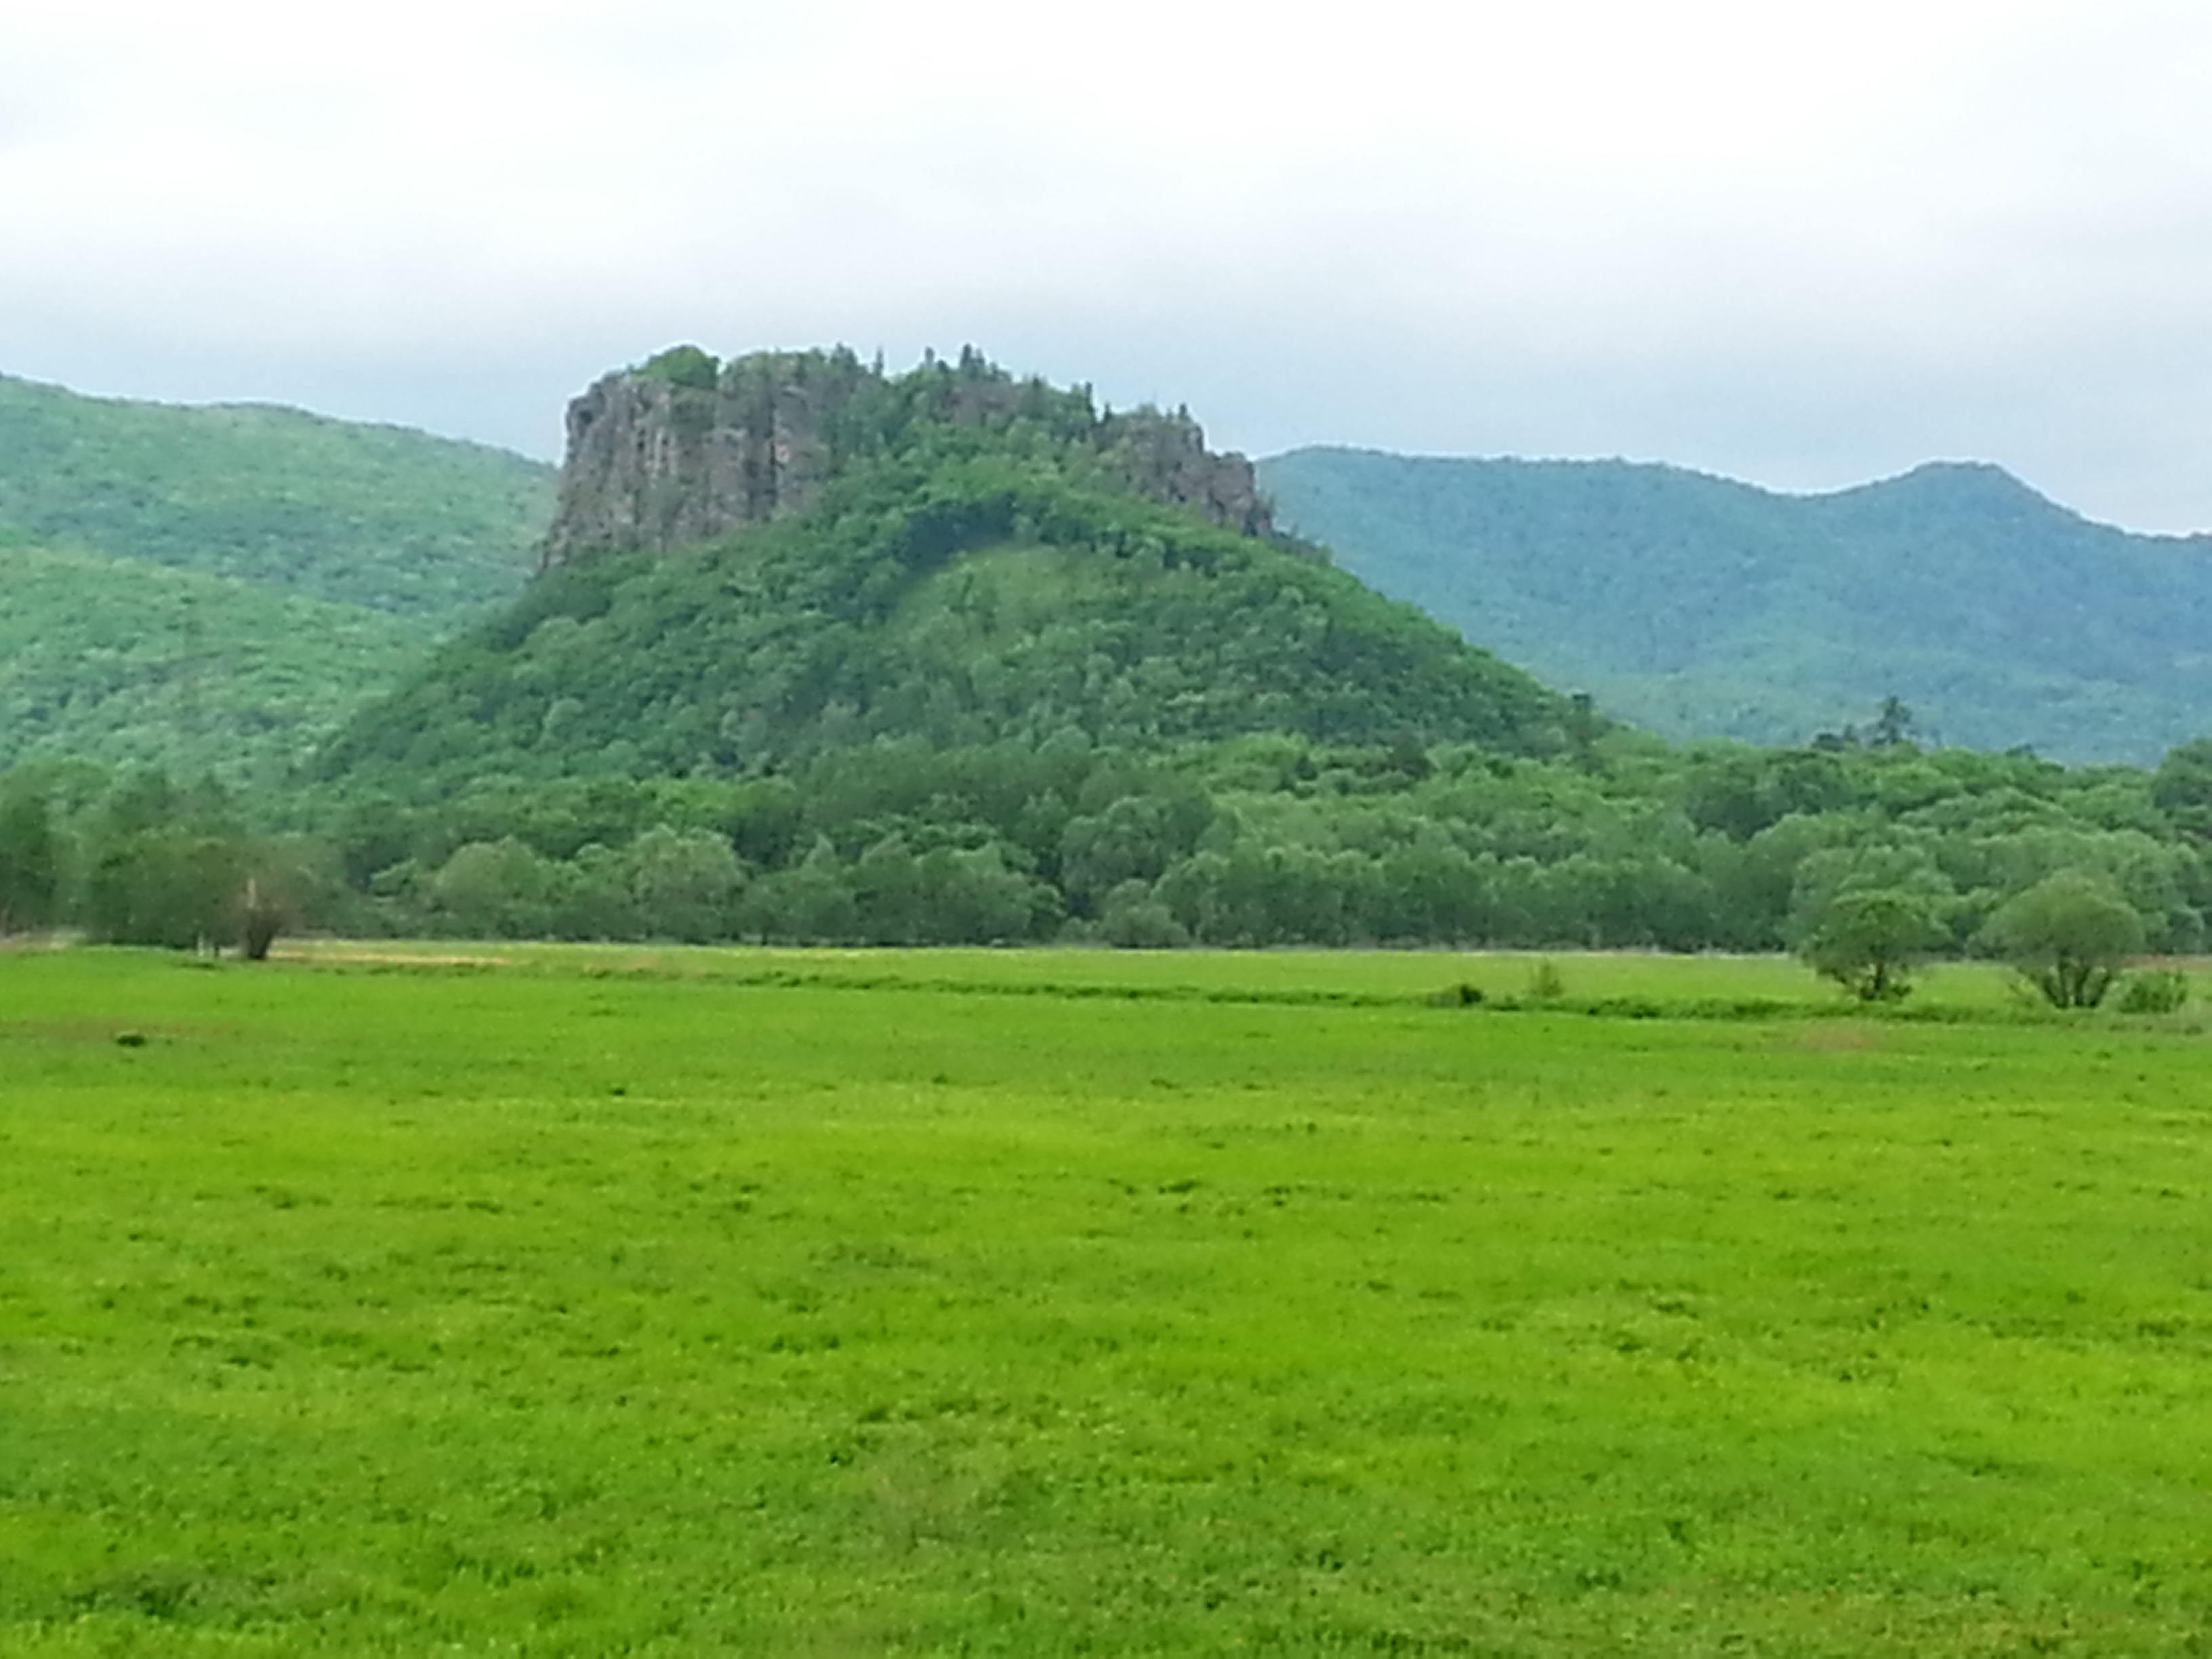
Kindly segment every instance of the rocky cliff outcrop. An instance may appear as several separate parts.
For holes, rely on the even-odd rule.
[[[1272,507],[1260,491],[1252,464],[1241,453],[1214,453],[1205,447],[1203,428],[1183,410],[1172,414],[1143,409],[1128,414],[1107,416],[1101,420],[1096,439],[1107,475],[1132,493],[1189,511],[1210,524],[1249,536],[1265,537],[1273,533]]]
[[[1183,509],[1217,526],[1257,537],[1272,534],[1272,515],[1246,458],[1207,451],[1200,427],[1184,412],[1097,413],[1086,387],[1066,392],[1011,377],[969,350],[956,363],[930,359],[908,374],[891,377],[847,351],[755,354],[721,363],[696,347],[678,347],[635,368],[605,376],[570,404],[558,510],[542,550],[546,568],[605,551],[667,551],[809,509],[842,468],[893,453],[928,423],[1042,433],[1076,453],[1099,483]]]

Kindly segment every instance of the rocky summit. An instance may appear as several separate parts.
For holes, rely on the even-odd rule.
[[[969,349],[955,362],[930,357],[914,371],[894,377],[847,350],[754,353],[722,362],[698,347],[682,346],[599,380],[569,404],[559,507],[541,555],[547,568],[606,551],[668,551],[812,509],[827,484],[850,467],[901,450],[917,432],[944,427],[1006,433],[1011,443],[1040,436],[1089,451],[1098,483],[1188,512],[1211,526],[1258,538],[1273,533],[1271,514],[1246,457],[1208,451],[1200,426],[1184,411],[1097,410],[1086,386],[1066,392],[1006,374]]]

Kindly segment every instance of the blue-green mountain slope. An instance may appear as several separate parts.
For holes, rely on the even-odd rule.
[[[2082,519],[1991,465],[1943,464],[1832,495],[1792,496],[1669,467],[1626,463],[1434,459],[1316,447],[1261,461],[1258,472],[1285,527],[1331,546],[1340,565],[1388,595],[1413,603],[1549,684],[1590,691],[1607,713],[1673,737],[1721,735],[1766,744],[1797,742],[1865,718],[1892,696],[1916,712],[1922,736],[1991,750],[2024,745],[2060,760],[2153,762],[2170,746],[2212,731],[2212,539],[2136,535]]]

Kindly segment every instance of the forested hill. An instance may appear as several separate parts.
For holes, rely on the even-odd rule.
[[[142,561],[321,600],[426,618],[441,626],[513,596],[526,578],[553,506],[553,469],[516,454],[393,427],[343,422],[263,404],[188,407],[93,398],[0,375],[0,526],[13,526],[18,541]]]
[[[1896,696],[1916,713],[1923,736],[1987,750],[2024,745],[2055,759],[2152,763],[2171,746],[2212,732],[2212,538],[2138,536],[2081,519],[1993,466],[1945,464],[1828,495],[1790,496],[1666,466],[1624,463],[1433,459],[1316,447],[1262,460],[1258,472],[1286,526],[1331,546],[1340,564],[1385,593],[1413,603],[1549,684],[1591,691],[1607,713],[1672,737],[1723,735],[1765,744],[1804,742]]]
[[[484,775],[536,779],[765,773],[878,739],[923,742],[941,750],[1007,744],[1143,750],[1270,732],[1355,744],[1468,742],[1515,754],[1558,752],[1573,741],[1571,703],[1299,548],[1278,542],[1251,514],[1214,511],[1220,490],[1188,490],[1177,481],[1236,471],[1236,458],[1209,457],[1188,417],[1108,416],[1088,396],[1015,380],[973,354],[887,377],[842,354],[716,362],[686,348],[616,382],[649,387],[680,374],[697,400],[624,396],[644,411],[603,465],[597,416],[574,422],[554,567],[502,616],[452,646],[393,699],[363,712],[329,751],[325,775],[343,787],[430,799]],[[774,398],[750,451],[743,389],[763,379],[856,381],[827,420],[779,429]],[[697,493],[720,488],[752,522],[690,549],[665,526],[713,523]],[[763,465],[793,465],[812,453],[803,488],[763,475]],[[1165,429],[1169,444],[1129,441]]]
[[[0,376],[0,765],[63,757],[161,766],[182,777],[270,778],[297,764],[351,711],[386,690],[437,642],[520,591],[554,506],[552,470],[515,455],[398,428],[357,425],[264,407],[187,408],[100,399]]]

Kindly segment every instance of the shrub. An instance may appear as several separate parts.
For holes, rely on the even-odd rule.
[[[2176,969],[2145,969],[2128,975],[2122,984],[2118,1006],[2123,1013],[2141,1015],[2172,1013],[2181,1009],[2189,1000],[2190,988],[2186,975]]]

